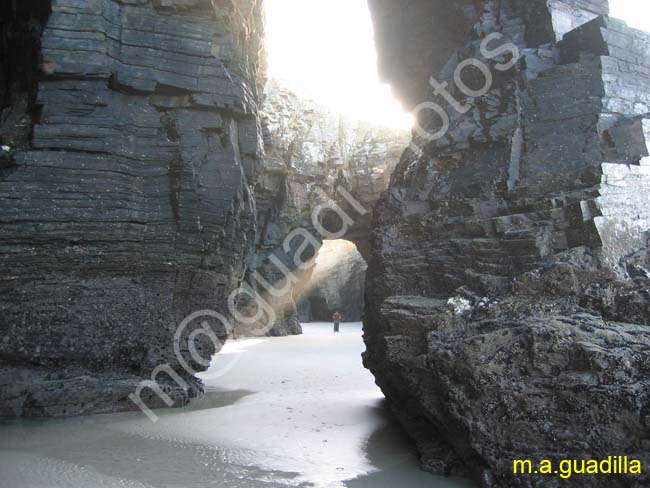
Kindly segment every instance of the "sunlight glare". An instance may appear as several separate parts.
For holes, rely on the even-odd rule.
[[[319,104],[354,119],[369,121],[381,126],[399,129],[410,129],[413,124],[413,117],[404,111],[400,104],[394,97],[389,86],[380,82],[377,70],[377,60],[372,22],[366,0],[266,0],[266,36],[269,76],[279,80],[298,95],[312,99]]]
[[[313,99],[317,103],[354,119],[370,121],[382,126],[408,130],[413,124],[413,116],[405,112],[393,95],[390,86],[380,81],[377,70],[377,59],[372,22],[366,0],[266,0],[266,43],[268,59],[268,76],[276,79],[301,96]],[[623,19],[632,27],[650,31],[650,2],[639,0],[610,0],[611,15]]]
[[[610,0],[610,13],[612,17],[616,17],[625,21],[629,26],[646,31],[650,31],[650,3],[645,0]]]

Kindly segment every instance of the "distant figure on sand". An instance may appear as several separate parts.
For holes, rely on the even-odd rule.
[[[340,322],[343,318],[341,314],[337,311],[333,314],[332,319],[334,323],[334,332],[338,334],[340,327]]]

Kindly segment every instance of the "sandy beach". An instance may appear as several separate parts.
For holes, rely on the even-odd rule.
[[[65,419],[13,421],[0,424],[0,486],[8,488],[82,487],[159,488],[238,487],[247,488],[309,486],[328,488],[353,487],[455,488],[470,485],[462,481],[438,478],[418,470],[416,455],[411,445],[384,409],[383,398],[370,373],[362,368],[360,355],[363,350],[360,323],[346,323],[338,335],[332,332],[331,324],[305,324],[305,335],[285,338],[244,339],[228,343],[203,376],[207,393],[183,409],[156,411],[160,418],[155,424],[139,412]]]

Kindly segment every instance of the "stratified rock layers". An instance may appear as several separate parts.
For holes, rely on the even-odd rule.
[[[0,415],[59,415],[135,407],[125,396],[159,364],[169,364],[186,378],[189,388],[175,388],[173,397],[182,400],[194,394],[199,383],[179,367],[173,348],[176,328],[188,314],[204,309],[227,311],[226,297],[240,282],[253,245],[256,228],[255,205],[248,186],[253,184],[262,148],[257,109],[261,81],[262,2],[243,0],[135,0],[53,0],[41,39],[39,85],[8,88],[14,99],[3,110],[1,139],[12,154],[0,168],[0,356],[2,365]],[[31,139],[14,137],[12,116],[23,89],[25,98],[33,97]],[[213,340],[195,343],[203,358],[214,352]],[[221,338],[229,332],[222,327],[215,330]],[[36,32],[39,23],[27,23]],[[31,34],[37,43],[39,31]]]
[[[457,21],[472,27],[462,40],[443,14],[422,15],[423,2],[371,1],[384,73],[412,107],[431,77],[450,82],[449,91],[467,110],[460,114],[441,96],[427,95],[451,116],[447,135],[434,141],[417,136],[413,142],[423,153],[407,149],[375,211],[367,282],[364,359],[393,408],[421,447],[424,467],[437,472],[453,472],[463,464],[483,486],[645,486],[645,475],[624,477],[573,477],[567,481],[550,475],[513,476],[513,459],[549,460],[603,458],[615,453],[650,461],[650,379],[650,313],[648,243],[650,224],[650,165],[647,158],[650,60],[650,36],[607,17],[607,1],[504,1],[452,2]],[[469,98],[452,81],[455,66],[469,58],[483,59],[493,75],[493,83],[483,97]],[[415,61],[407,52],[429,52],[434,37],[447,36],[444,60],[429,56],[432,71],[406,87],[403,75]],[[522,55],[510,70],[499,70],[496,63],[509,63],[508,53],[489,60],[479,51],[482,40],[496,31],[504,36],[489,49],[509,41]],[[479,72],[466,69],[461,80],[478,91],[486,81]],[[434,134],[440,127],[440,120],[421,114],[422,127]]]

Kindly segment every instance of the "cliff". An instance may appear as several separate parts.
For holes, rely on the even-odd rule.
[[[619,451],[648,463],[650,440],[648,422],[649,280],[648,240],[650,225],[650,166],[648,162],[648,77],[650,36],[607,16],[607,1],[455,1],[444,14],[426,2],[371,0],[383,72],[409,106],[433,101],[440,110],[434,115],[431,103],[420,110],[420,130],[404,155],[375,210],[367,280],[364,359],[394,410],[419,445],[424,468],[440,473],[467,471],[483,486],[559,486],[559,480],[537,474],[524,477],[513,476],[513,459],[600,459]],[[645,486],[646,475],[616,478],[572,477],[570,486]],[[429,61],[421,72],[412,70],[422,52]],[[490,76],[471,68],[468,59],[480,60]],[[432,89],[446,81],[448,98]]]
[[[261,1],[236,0],[56,0],[2,3],[2,107],[0,141],[4,147],[0,169],[0,354],[0,415],[61,415],[135,408],[127,396],[158,365],[168,364],[185,379],[187,388],[160,377],[180,404],[202,388],[196,379],[182,368],[173,348],[176,328],[188,314],[205,309],[227,312],[226,296],[242,281],[246,262],[252,253],[257,226],[252,186],[260,164],[262,141],[258,112],[263,74]],[[214,341],[198,340],[196,350],[204,359],[214,353]],[[211,324],[221,341],[230,332],[217,322]],[[153,393],[152,406],[162,403]]]

